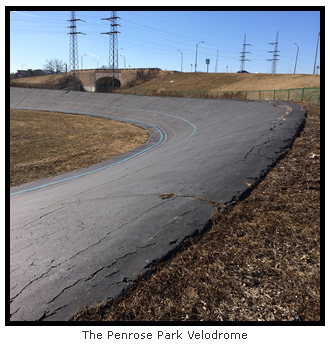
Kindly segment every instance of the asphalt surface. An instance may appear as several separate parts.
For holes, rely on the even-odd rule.
[[[11,321],[63,321],[85,305],[93,305],[101,301],[118,296],[127,289],[137,276],[145,272],[155,263],[175,252],[186,237],[203,232],[210,226],[210,218],[216,207],[212,201],[227,205],[234,203],[249,192],[248,184],[258,182],[285,152],[304,123],[306,112],[299,106],[283,102],[224,100],[154,97],[114,94],[106,94],[10,88],[10,108],[35,109],[77,113],[124,120],[147,128],[151,134],[148,143],[129,153],[90,168],[20,186],[10,189],[10,316]]]

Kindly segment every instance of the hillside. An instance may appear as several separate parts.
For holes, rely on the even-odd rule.
[[[248,74],[226,73],[190,73],[172,72],[161,71],[160,74],[151,80],[135,86],[134,88],[150,89],[201,90],[234,91],[257,90],[291,89],[292,88],[320,87],[320,75],[288,74]]]
[[[137,89],[151,89],[174,90],[199,90],[232,91],[261,90],[292,89],[295,88],[320,87],[320,75],[288,74],[260,74],[216,73],[184,73],[173,71],[161,71],[159,75],[148,81],[144,82],[139,82],[132,88]],[[17,79],[11,81],[11,85],[18,86],[21,84],[36,84],[36,88],[42,85],[47,85],[51,88],[57,86],[65,86],[69,81],[69,74],[63,74],[59,75],[51,75]]]
[[[16,79],[11,80],[10,83],[11,86],[19,87],[21,85],[23,86],[27,84],[33,85],[34,83],[36,86],[36,88],[38,88],[42,85],[43,86],[48,86],[50,89],[56,87],[61,87],[65,88],[70,82],[71,81],[71,77],[69,73],[66,74],[48,75],[37,76],[33,77],[28,77]]]

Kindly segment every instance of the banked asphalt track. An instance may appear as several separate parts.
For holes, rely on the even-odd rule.
[[[258,182],[285,152],[304,123],[306,114],[305,110],[299,106],[285,102],[225,100],[175,98],[11,88],[10,93],[10,107],[20,109],[37,109],[90,115],[126,121],[147,128],[151,137],[146,144],[129,153],[86,169],[16,187],[10,189],[10,321],[65,321],[80,308],[117,296],[127,289],[135,278],[146,271],[156,262],[176,251],[185,238],[205,231],[210,225],[210,218],[216,207],[212,202],[228,205],[242,198],[249,191],[248,184]]]

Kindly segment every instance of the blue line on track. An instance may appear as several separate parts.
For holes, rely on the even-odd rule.
[[[145,122],[134,120],[128,119],[124,119],[126,120],[145,125],[149,126],[155,129],[159,132],[160,136],[160,137],[159,141],[155,144],[129,157],[120,161],[94,170],[61,180],[49,183],[35,187],[12,193],[9,195],[12,196],[17,195],[22,193],[39,189],[43,188],[60,183],[72,180],[81,177],[94,173],[98,172],[104,169],[120,164],[129,160],[145,152],[150,150],[155,147],[161,144],[163,140],[164,136],[161,130],[156,126]],[[114,119],[118,119],[120,118],[114,117],[112,118]]]
[[[147,113],[157,114],[182,120],[190,125],[194,128],[193,132],[183,141],[186,141],[187,140],[194,135],[197,129],[195,125],[189,121],[181,117],[164,113],[162,112],[155,111],[142,109],[137,110],[132,108],[126,107],[111,106],[109,107],[120,109],[124,109],[137,111],[141,111]]]
[[[68,178],[46,184],[16,192],[9,195],[11,196],[18,195],[18,194],[43,188],[60,183],[72,180],[73,179],[85,176],[102,170],[119,164],[129,160],[161,144],[164,137],[162,131],[155,125],[133,119],[116,117],[111,116],[109,118],[123,121],[127,121],[141,124],[146,125],[152,127],[158,131],[160,135],[160,140],[155,144],[125,159],[120,161],[103,167],[98,169],[94,170],[78,175]],[[188,140],[191,137],[195,134],[196,130],[196,126],[189,121],[181,117],[160,112],[140,109],[140,111],[148,113],[157,114],[182,120],[192,126],[194,130],[184,141]],[[99,116],[103,118],[107,118],[105,114],[98,114],[87,112],[76,112],[76,114],[89,115]],[[110,106],[110,107],[120,109],[124,109],[137,111],[138,110],[127,107]],[[53,111],[60,112],[67,112],[69,111],[55,110]]]

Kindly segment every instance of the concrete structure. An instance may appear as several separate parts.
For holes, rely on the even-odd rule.
[[[113,71],[110,69],[89,69],[85,70],[77,70],[76,73],[77,76],[81,82],[84,90],[90,92],[99,92],[106,91],[108,87],[109,83],[108,82],[112,80],[113,76]],[[141,68],[137,69],[119,69],[115,70],[115,86],[124,88],[134,85],[137,80],[143,81],[155,76],[159,73],[160,69],[156,68]]]

